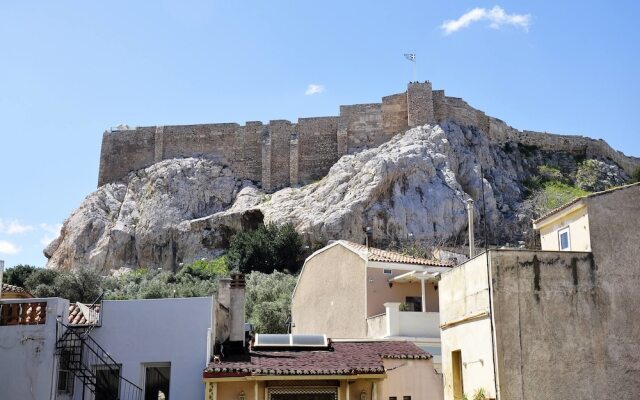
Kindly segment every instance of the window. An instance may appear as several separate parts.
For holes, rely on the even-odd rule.
[[[59,367],[58,371],[57,392],[67,394],[72,394],[73,392],[74,377],[70,369],[70,365],[73,359],[73,351],[70,349],[63,349],[59,357]]]
[[[403,396],[403,400],[411,400],[411,396]]]
[[[391,275],[392,273],[392,269],[383,269],[383,273],[387,275]]]
[[[119,398],[120,384],[120,365],[101,365],[94,367],[96,377],[95,392],[95,400],[111,400],[115,398]]]
[[[559,241],[559,246],[560,250],[570,250],[571,245],[570,241],[569,226],[558,231]]]
[[[170,363],[154,363],[144,365],[144,369],[145,373],[144,378],[144,400],[169,400],[169,394],[171,370]]]
[[[421,297],[406,297],[405,300],[406,307],[407,311],[422,311],[422,301]]]
[[[453,383],[454,399],[463,398],[464,394],[462,363],[461,351],[457,350],[452,352],[451,356],[452,360]]]
[[[390,395],[389,400],[397,400],[397,397],[395,396],[391,396]]]

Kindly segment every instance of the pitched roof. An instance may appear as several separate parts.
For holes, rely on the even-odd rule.
[[[370,262],[371,261],[408,264],[419,265],[443,267],[451,267],[452,264],[430,259],[421,258],[403,254],[398,252],[370,247],[368,248],[364,245],[344,240],[339,240],[338,242],[367,258]]]
[[[78,303],[71,303],[69,306],[69,310],[68,325],[88,325],[92,322],[90,322],[91,317],[86,316],[81,307]],[[85,305],[85,306],[95,311],[98,315],[100,311],[100,304],[93,305]]]
[[[376,341],[372,342],[344,342],[332,343],[328,350],[300,351],[252,351],[248,354],[226,357],[219,363],[210,363],[202,375],[206,378],[230,376],[271,375],[346,375],[369,374],[381,374],[385,372],[383,359],[387,358],[406,359],[429,359],[433,357],[419,348],[412,342],[390,341]]]
[[[30,296],[33,297],[33,295],[25,289],[21,287],[4,283],[2,283],[2,292],[4,293],[25,294]]]
[[[602,191],[588,194],[583,196],[578,197],[548,212],[533,221],[533,224],[536,224],[547,218],[552,215],[558,212],[568,208],[573,205],[585,199],[591,198],[621,190],[628,189],[628,188],[640,186],[640,182],[631,184],[617,187],[616,187]]]

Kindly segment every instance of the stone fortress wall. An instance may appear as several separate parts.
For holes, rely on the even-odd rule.
[[[411,127],[451,120],[461,125],[474,126],[486,133],[494,143],[501,144],[513,141],[547,150],[564,151],[588,157],[610,158],[629,173],[640,164],[640,159],[626,156],[610,147],[606,142],[579,136],[570,136],[528,131],[519,131],[473,107],[460,98],[446,97],[443,90],[432,90],[431,82],[410,82],[406,92],[383,97],[381,103],[362,104],[341,106],[339,116],[301,118],[295,123],[284,120],[273,120],[266,124],[259,122],[248,122],[244,125],[233,123],[140,127],[133,129],[108,131],[103,134],[98,186],[124,179],[128,173],[167,159],[197,156],[218,157],[232,168],[237,176],[257,182],[266,190],[306,184],[323,177],[341,156],[377,146]]]

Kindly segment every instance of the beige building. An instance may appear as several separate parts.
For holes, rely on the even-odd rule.
[[[579,198],[533,222],[542,237],[542,251],[514,250],[490,250],[443,274],[439,286],[443,369],[445,393],[445,399],[456,399],[464,394],[471,398],[476,390],[483,389],[490,398],[507,399],[637,399],[640,392],[640,321],[634,317],[640,306],[640,183]]]
[[[326,333],[330,337],[337,339],[386,339],[412,341],[434,356],[434,365],[438,371],[440,367],[440,345],[438,283],[438,274],[450,270],[450,266],[437,261],[407,256],[396,252],[382,250],[346,241],[339,240],[319,250],[307,258],[294,291],[292,301],[292,332],[300,334]]]

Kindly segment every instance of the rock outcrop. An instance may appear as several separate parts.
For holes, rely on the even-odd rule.
[[[215,160],[190,158],[166,160],[129,175],[125,182],[104,185],[88,197],[64,224],[61,235],[45,249],[49,266],[63,269],[85,267],[105,272],[123,267],[133,268],[147,266],[175,270],[181,263],[202,257],[213,257],[221,253],[233,232],[254,227],[261,223],[292,223],[310,245],[322,244],[332,239],[364,240],[364,227],[372,227],[373,241],[382,246],[409,240],[464,243],[467,229],[466,200],[472,198],[475,205],[476,228],[480,226],[485,207],[490,241],[495,243],[514,242],[521,239],[524,231],[530,228],[530,213],[521,211],[526,189],[523,183],[537,173],[539,165],[550,165],[575,176],[579,164],[571,153],[543,151],[516,143],[495,144],[478,128],[460,126],[449,121],[441,125],[417,127],[395,137],[378,147],[342,157],[321,181],[298,188],[286,188],[271,194],[265,193],[250,182],[236,179],[232,171]],[[608,168],[619,179],[624,181],[624,173],[620,169]]]

